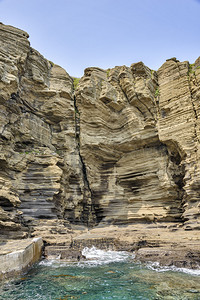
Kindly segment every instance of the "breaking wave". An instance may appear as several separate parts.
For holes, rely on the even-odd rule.
[[[123,251],[100,250],[93,246],[94,247],[89,248],[87,247],[83,249],[82,254],[83,255],[86,257],[86,262],[90,264],[96,265],[100,265],[112,263],[121,262],[125,262],[129,260],[134,258],[134,254],[131,254],[127,252]]]
[[[135,257],[134,253],[130,253],[125,251],[121,251],[103,250],[99,249],[94,246],[90,247],[92,248],[86,247],[82,250],[82,255],[85,256],[85,259],[78,262],[71,262],[58,259],[60,258],[54,259],[44,259],[38,264],[42,266],[47,266],[55,268],[71,266],[80,267],[92,267],[104,265],[112,263],[125,262],[131,262],[130,268],[134,268],[134,265],[139,263],[134,261],[134,257]],[[189,275],[200,276],[200,269],[181,268],[173,266],[160,266],[159,262],[150,262],[145,265],[147,268],[157,272],[167,272],[169,271],[185,273]]]
[[[169,271],[178,272],[187,273],[185,274],[191,275],[200,276],[200,269],[196,269],[182,268],[174,266],[160,266],[159,262],[152,262],[147,264],[147,268],[148,268],[155,271],[160,272],[165,272]]]
[[[125,251],[118,251],[104,250],[98,249],[94,246],[90,248],[87,247],[82,250],[82,255],[85,256],[85,260],[84,260],[77,262],[70,262],[64,261],[59,259],[59,257],[56,259],[45,259],[40,262],[39,265],[44,266],[54,267],[55,268],[67,266],[78,266],[82,267],[87,266],[95,266],[102,265],[119,262],[125,262],[129,260],[133,260],[134,258],[134,254],[129,253]]]

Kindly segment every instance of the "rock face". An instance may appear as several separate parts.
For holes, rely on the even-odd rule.
[[[62,68],[49,62],[35,50],[30,47],[28,40],[28,34],[15,28],[1,24],[0,29],[0,146],[0,217],[1,237],[10,238],[25,237],[38,227],[49,225],[45,221],[51,219],[56,221],[51,223],[51,228],[56,224],[66,229],[64,220],[85,223],[92,221],[88,187],[85,181],[76,136],[75,114],[73,92],[73,80]]]
[[[200,172],[199,168],[200,154],[199,146],[200,128],[199,118],[200,114],[199,102],[200,92],[200,58],[192,66],[187,62],[180,62],[173,58],[166,61],[157,72],[149,69],[142,62],[134,63],[130,67],[122,66],[107,70],[96,68],[87,68],[75,91],[72,78],[60,67],[47,60],[39,53],[30,47],[27,33],[13,27],[0,24],[0,218],[1,240],[41,235],[48,243],[57,243],[56,237],[62,237],[59,244],[64,244],[72,233],[72,224],[88,226],[99,225],[103,227],[110,225],[139,225],[144,227],[153,224],[161,228],[167,224],[177,229],[181,227],[185,230],[198,230],[200,226]]]
[[[165,62],[158,72],[152,71],[141,62],[133,64],[130,68],[123,66],[106,71],[95,68],[86,69],[84,77],[80,81],[76,96],[76,103],[80,116],[80,151],[86,170],[87,177],[97,218],[97,221],[115,224],[129,224],[137,222],[172,222],[181,224],[187,229],[199,229],[200,220],[199,183],[199,104],[200,60],[198,59],[192,66],[187,62],[182,63],[173,58]]]
[[[80,150],[87,172],[87,176],[98,221],[121,224],[145,221],[153,222],[170,221],[180,221],[182,214],[182,200],[183,196],[182,187],[178,183],[182,178],[182,167],[176,162],[167,145],[160,140],[158,128],[159,106],[159,99],[155,95],[158,85],[157,74],[148,68],[141,62],[134,64],[129,68],[124,66],[115,68],[106,73],[106,71],[91,68],[85,71],[85,75],[81,80],[76,96],[77,105],[80,115]],[[91,112],[88,118],[88,111]]]
[[[155,262],[160,262],[160,265],[165,266],[176,266],[180,268],[184,267],[189,268],[195,269],[199,267],[200,263],[200,255],[199,250],[192,251],[183,251],[183,249],[178,248],[180,249],[174,248],[176,249],[148,248],[140,248],[136,253],[136,260],[138,260],[141,262],[149,262],[147,261]]]
[[[189,65],[188,62],[179,62],[175,60],[168,60],[158,71],[158,78],[160,90],[159,105],[159,111],[158,128],[160,140],[167,145],[170,150],[170,155],[173,155],[176,166],[177,164],[182,170],[180,179],[176,180],[178,185],[183,191],[182,219],[183,219],[186,229],[196,228],[200,230],[200,214],[199,189],[200,185],[199,160],[199,152],[200,148],[199,139],[199,117],[200,77],[200,59],[197,59],[194,65]]]

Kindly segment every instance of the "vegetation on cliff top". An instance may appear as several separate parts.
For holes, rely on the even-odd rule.
[[[73,82],[74,90],[76,90],[78,86],[80,79],[81,78],[71,77],[73,78]]]

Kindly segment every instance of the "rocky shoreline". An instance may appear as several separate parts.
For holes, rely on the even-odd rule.
[[[54,259],[64,261],[78,261],[86,259],[82,254],[82,250],[86,247],[90,248],[94,246],[99,249],[106,250],[123,251],[127,251],[135,255],[135,262],[149,263],[150,262],[159,263],[160,266],[165,266],[200,270],[200,244],[199,233],[197,230],[191,238],[187,231],[179,231],[179,239],[174,231],[166,233],[166,230],[156,229],[158,230],[147,229],[146,232],[140,232],[133,226],[124,227],[110,226],[103,229],[98,228],[82,232],[74,233],[73,241],[64,243],[61,241],[56,244],[46,245],[43,247],[42,238],[9,241],[0,246],[0,279],[12,278],[29,269],[32,264],[42,259],[42,257],[46,259]]]
[[[7,272],[7,258],[18,249],[18,245],[24,245],[18,254],[13,256],[13,270],[18,272],[30,265],[39,258],[40,251],[34,254],[32,238],[41,238],[45,246],[45,255],[70,259],[81,258],[80,251],[85,247],[95,246],[99,248],[135,252],[136,260],[158,262],[162,265],[192,268],[199,268],[200,260],[200,195],[200,121],[200,57],[192,65],[187,61],[181,62],[174,58],[169,59],[156,71],[150,69],[141,62],[133,63],[130,67],[119,66],[106,70],[95,67],[86,68],[82,79],[74,79],[61,67],[47,60],[36,50],[31,47],[28,34],[22,30],[0,23],[0,258],[3,272]],[[30,243],[32,251],[27,261],[26,253]]]

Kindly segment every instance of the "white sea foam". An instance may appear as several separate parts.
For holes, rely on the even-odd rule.
[[[38,264],[41,265],[56,268],[68,266],[77,266],[81,267],[88,266],[86,267],[98,266],[107,264],[111,263],[131,261],[133,264],[135,255],[132,253],[121,251],[102,250],[97,248],[93,246],[93,247],[89,248],[87,247],[83,249],[82,253],[86,258],[86,260],[82,260],[79,262],[69,262],[63,261],[59,259],[47,259],[43,260]],[[185,274],[196,276],[200,276],[200,270],[194,269],[183,268],[179,268],[174,266],[160,266],[159,262],[151,262],[146,265],[148,269],[150,269],[157,272],[165,272],[169,271],[187,273]],[[129,268],[134,268],[134,265],[131,267]]]
[[[43,260],[38,264],[42,266],[47,266],[51,267],[56,268],[67,266],[78,266],[82,267],[87,266],[94,266],[108,264],[114,262],[124,262],[129,260],[130,259],[134,259],[134,255],[124,251],[115,251],[107,250],[109,251],[98,249],[94,246],[90,248],[87,247],[83,249],[82,254],[87,258],[84,260],[79,261],[81,262],[68,262],[57,259],[47,259]]]
[[[92,265],[99,265],[108,264],[114,262],[124,262],[131,258],[133,259],[134,257],[134,255],[124,251],[118,251],[104,250],[98,249],[94,246],[90,248],[87,247],[83,249],[82,254],[83,255],[86,257],[86,262]]]
[[[181,268],[174,266],[160,266],[159,262],[150,262],[152,263],[148,263],[147,266],[148,268],[158,272],[164,272],[169,271],[178,272],[187,273],[185,274],[200,276],[200,271],[199,269],[195,269]]]
[[[55,259],[46,259],[42,260],[40,263],[39,261],[39,265],[43,266],[56,267],[60,267],[60,263]]]

